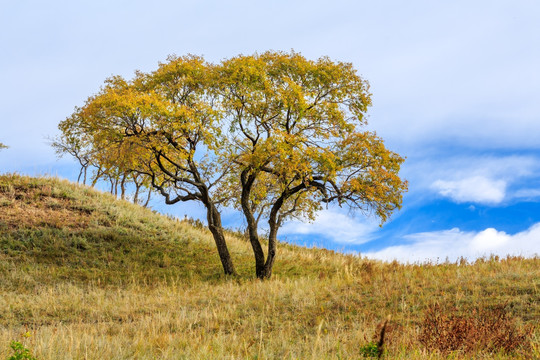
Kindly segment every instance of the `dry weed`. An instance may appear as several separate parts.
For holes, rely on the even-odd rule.
[[[532,327],[519,328],[515,319],[508,313],[506,305],[497,305],[489,308],[483,307],[476,307],[467,311],[459,310],[455,307],[434,304],[428,307],[425,313],[425,317],[421,325],[419,340],[428,350],[438,350],[444,353],[459,351],[465,353],[472,353],[482,351],[493,353],[501,352],[510,353],[517,351],[530,352],[530,337],[533,331]]]

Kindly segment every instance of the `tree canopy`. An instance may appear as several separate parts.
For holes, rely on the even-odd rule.
[[[407,184],[399,178],[398,173],[403,159],[397,154],[386,149],[382,140],[375,133],[360,130],[366,123],[365,114],[371,103],[368,83],[358,76],[351,64],[334,62],[327,58],[311,61],[296,53],[289,54],[270,52],[261,55],[241,56],[224,61],[217,69],[217,90],[224,117],[230,125],[228,148],[230,159],[236,166],[232,183],[240,186],[241,191],[235,200],[244,213],[256,259],[257,276],[270,277],[276,250],[278,228],[289,217],[312,218],[322,205],[334,202],[342,206],[375,214],[383,223],[400,204]],[[269,224],[269,241],[266,261],[258,238],[258,219],[266,212]]]
[[[277,251],[277,233],[284,221],[293,217],[312,219],[325,204],[333,203],[376,216],[384,223],[393,211],[400,208],[407,183],[398,176],[403,158],[386,148],[382,139],[373,132],[365,130],[367,109],[372,104],[368,83],[360,77],[350,63],[335,62],[325,57],[312,61],[297,53],[268,52],[249,56],[240,55],[213,65],[196,56],[171,57],[151,73],[136,72],[134,79],[126,80],[117,76],[107,79],[102,89],[59,125],[62,134],[59,142],[67,153],[76,153],[80,163],[92,163],[103,172],[145,177],[146,185],[160,192],[167,204],[189,201],[200,201],[206,207],[208,226],[213,235],[225,273],[230,275],[235,272],[222,229],[220,210],[222,206],[231,206],[241,210],[246,220],[250,242],[254,252],[256,276],[260,278],[270,278]],[[259,221],[264,218],[269,224],[268,248],[265,255],[259,236]]]

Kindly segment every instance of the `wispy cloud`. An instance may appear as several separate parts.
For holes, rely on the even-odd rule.
[[[461,257],[473,260],[479,257],[494,255],[503,256],[512,255],[531,256],[540,255],[540,222],[525,231],[513,235],[491,228],[478,232],[464,232],[456,228],[449,230],[413,234],[405,237],[408,243],[397,246],[393,246],[377,251],[361,254],[370,258],[385,260],[396,260],[406,262],[442,261],[448,259],[452,262]]]
[[[525,200],[533,200],[539,198],[540,198],[540,189],[536,189],[524,188],[526,189],[521,189],[517,191],[513,194],[513,197],[518,199]]]
[[[487,205],[496,205],[509,200],[519,198],[534,198],[537,194],[537,189],[531,188],[531,184],[537,183],[540,172],[540,157],[536,155],[499,155],[495,153],[489,156],[472,156],[467,154],[448,156],[444,154],[430,158],[415,158],[406,160],[403,171],[403,176],[409,180],[410,186],[409,196],[419,199],[433,199],[433,195],[444,196],[458,203],[468,202]]]
[[[440,194],[451,199],[457,203],[470,202],[485,204],[497,204],[503,201],[505,197],[506,186],[506,182],[502,180],[494,180],[481,176],[474,176],[454,181],[437,180],[433,183],[432,187]]]
[[[284,225],[280,231],[280,235],[315,235],[327,238],[337,243],[348,244],[361,244],[373,240],[374,234],[378,228],[377,222],[373,219],[357,218],[351,217],[336,210],[324,210],[318,213],[317,217],[313,223],[309,223],[298,221],[292,221]]]

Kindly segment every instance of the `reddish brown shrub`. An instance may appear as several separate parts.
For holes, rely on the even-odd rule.
[[[436,304],[427,308],[421,328],[419,340],[428,350],[438,350],[444,353],[455,351],[462,351],[466,353],[481,351],[496,352],[505,352],[509,353],[518,350],[526,351],[530,344],[528,340],[532,332],[532,327],[519,328],[513,318],[509,316],[505,305],[500,305],[488,308],[478,307],[459,312],[458,308]]]

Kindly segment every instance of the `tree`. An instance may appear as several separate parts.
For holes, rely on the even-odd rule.
[[[268,52],[260,55],[240,56],[213,65],[196,56],[171,57],[152,73],[137,72],[135,78],[128,81],[120,77],[110,77],[98,94],[89,98],[86,104],[59,125],[64,136],[74,136],[84,144],[94,163],[109,174],[139,174],[148,178],[148,185],[159,191],[168,205],[186,201],[200,201],[207,209],[207,220],[226,274],[235,274],[234,268],[223,233],[220,212],[220,206],[234,206],[244,214],[255,259],[256,277],[270,278],[277,253],[277,233],[282,224],[289,218],[312,218],[325,204],[334,203],[377,216],[384,222],[394,210],[400,208],[408,184],[397,176],[404,158],[387,149],[375,133],[363,130],[366,123],[365,115],[371,103],[368,83],[359,77],[351,64],[331,61],[327,58],[311,61],[296,53]],[[268,249],[265,255],[259,236],[259,222],[264,217],[269,223]]]
[[[86,134],[82,131],[81,124],[81,120],[78,116],[79,109],[76,108],[76,112],[71,117],[62,122],[59,126],[61,133],[58,137],[52,139],[50,143],[59,157],[66,155],[70,155],[76,159],[80,165],[80,169],[77,182],[80,182],[82,177],[83,184],[86,184],[88,171],[89,167],[95,165],[92,161],[93,152],[92,145]],[[96,182],[101,175],[100,171],[97,171]],[[94,181],[92,185],[96,184]]]
[[[407,188],[407,183],[399,178],[398,174],[403,158],[385,148],[383,141],[375,133],[360,130],[366,123],[365,114],[371,102],[367,83],[358,76],[350,63],[334,63],[328,58],[311,61],[296,53],[267,52],[261,55],[240,56],[223,62],[218,70],[218,89],[220,101],[231,129],[229,146],[231,159],[236,165],[234,176],[238,176],[240,192],[235,205],[243,211],[247,224],[250,242],[254,251],[257,278],[270,278],[277,249],[277,233],[283,222],[292,217],[312,218],[322,205],[334,202],[349,208],[373,213],[385,222],[392,212],[401,206],[402,194]],[[269,230],[268,249],[265,257],[258,234],[258,226],[261,215],[268,218]]]
[[[168,62],[159,66],[157,71],[147,74],[138,72],[133,80],[127,81],[120,77],[111,77],[98,94],[89,98],[84,106],[79,109],[69,118],[60,124],[60,129],[73,127],[67,123],[73,122],[75,129],[89,139],[96,162],[105,169],[115,169],[121,173],[127,171],[147,176],[152,187],[164,197],[166,204],[190,201],[199,201],[206,207],[208,226],[214,238],[225,274],[234,274],[235,270],[224,236],[219,207],[229,196],[220,191],[220,185],[230,168],[225,164],[221,164],[219,155],[221,127],[220,118],[212,105],[213,98],[209,90],[209,72],[211,68],[201,57],[187,56],[183,57],[169,57]]]
[[[122,170],[110,165],[106,167],[104,162],[98,156],[99,152],[95,149],[89,134],[84,131],[85,127],[82,125],[85,120],[80,117],[82,109],[76,109],[76,112],[69,118],[62,122],[59,126],[62,134],[51,140],[50,144],[55,150],[59,157],[69,155],[76,159],[80,166],[77,182],[87,183],[88,177],[93,188],[99,180],[107,181],[111,184],[110,191],[111,194],[118,195],[118,188],[120,185],[120,199],[126,199],[126,187],[131,184],[135,189],[132,199],[134,203],[141,204],[146,207],[149,203],[152,191],[149,189],[146,196],[146,201],[142,202],[140,198],[142,187],[151,188],[147,186],[149,180],[147,176],[126,169]]]

